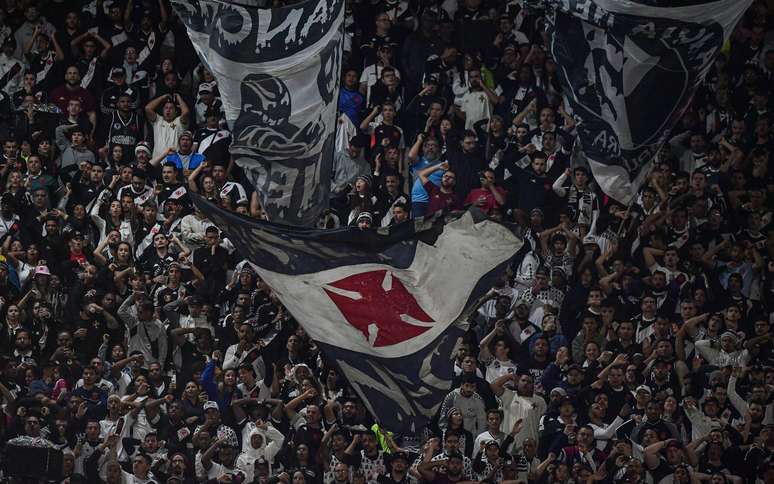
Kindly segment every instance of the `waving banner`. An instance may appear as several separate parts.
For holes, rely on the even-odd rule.
[[[456,215],[415,220],[376,230],[361,230],[356,227],[327,230],[283,226],[246,217],[221,209],[197,196],[193,200],[217,226],[223,227],[238,251],[252,263],[261,279],[266,282],[331,362],[336,365],[373,415],[385,428],[398,433],[419,431],[433,416],[449,391],[454,374],[453,365],[458,340],[465,334],[469,315],[502,274],[523,243],[508,226],[488,219],[475,210]]]
[[[188,33],[200,57],[214,75],[223,101],[226,118],[233,135],[231,154],[259,192],[264,209],[272,220],[293,225],[313,225],[328,202],[336,122],[336,106],[343,37],[341,30],[344,13],[344,0],[305,0],[280,8],[258,8],[258,0],[171,0],[187,28]]]
[[[719,52],[752,0],[665,0],[542,0],[537,3],[552,9],[550,50],[558,66],[566,100],[577,122],[578,138],[596,179],[606,194],[623,203],[629,203],[648,174],[651,161],[689,104],[697,88],[701,85]]]

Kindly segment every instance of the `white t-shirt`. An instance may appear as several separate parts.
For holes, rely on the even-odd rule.
[[[179,116],[169,123],[161,116],[157,115],[155,120],[152,122],[154,145],[152,157],[156,157],[165,152],[169,148],[178,149],[178,142],[179,136],[186,130]]]
[[[466,114],[465,125],[465,130],[473,129],[475,124],[482,120],[489,119],[492,113],[492,106],[486,94],[482,91],[470,91],[462,96],[460,103],[460,110]],[[502,89],[498,86],[494,89],[494,93],[499,96],[502,94]]]

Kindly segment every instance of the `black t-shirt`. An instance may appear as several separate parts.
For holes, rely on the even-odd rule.
[[[632,397],[631,393],[625,385],[617,390],[613,388],[607,383],[605,383],[601,393],[608,395],[608,409],[605,420],[608,423],[612,422],[626,403],[631,403]]]
[[[176,259],[170,251],[164,256],[159,256],[155,249],[151,247],[142,255],[138,261],[143,271],[150,274],[154,277],[165,273],[170,263],[174,262]]]
[[[218,245],[213,253],[210,247],[203,247],[195,250],[193,256],[193,263],[204,275],[209,280],[220,287],[225,286],[226,268],[228,257],[228,252]]]

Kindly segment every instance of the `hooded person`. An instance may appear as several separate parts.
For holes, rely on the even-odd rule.
[[[281,449],[285,440],[285,436],[269,423],[259,420],[255,422],[248,422],[242,430],[242,451],[237,460],[237,467],[245,473],[245,482],[251,482],[254,477],[255,462],[260,459],[265,460],[269,467],[269,474],[271,474],[275,456]]]

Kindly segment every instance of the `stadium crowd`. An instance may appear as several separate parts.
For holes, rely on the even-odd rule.
[[[258,195],[227,153],[228,134],[216,80],[199,62],[182,25],[167,0],[5,0],[0,3],[0,252],[0,385],[3,482],[45,482],[46,478],[20,478],[19,466],[44,473],[45,461],[19,454],[16,443],[64,451],[54,483],[327,483],[503,482],[525,484],[774,484],[774,343],[770,332],[774,319],[774,134],[771,91],[774,73],[774,5],[758,0],[747,12],[665,146],[635,201],[628,207],[604,196],[577,151],[575,121],[563,105],[558,69],[547,48],[546,14],[517,0],[348,0],[339,108],[340,147],[335,154],[331,204],[319,227],[382,227],[441,210],[476,206],[494,218],[515,223],[525,242],[510,270],[482,302],[454,359],[455,382],[431,424],[410,434],[383,427],[221,232],[191,202],[190,193],[199,193],[228,210],[264,218]]]

